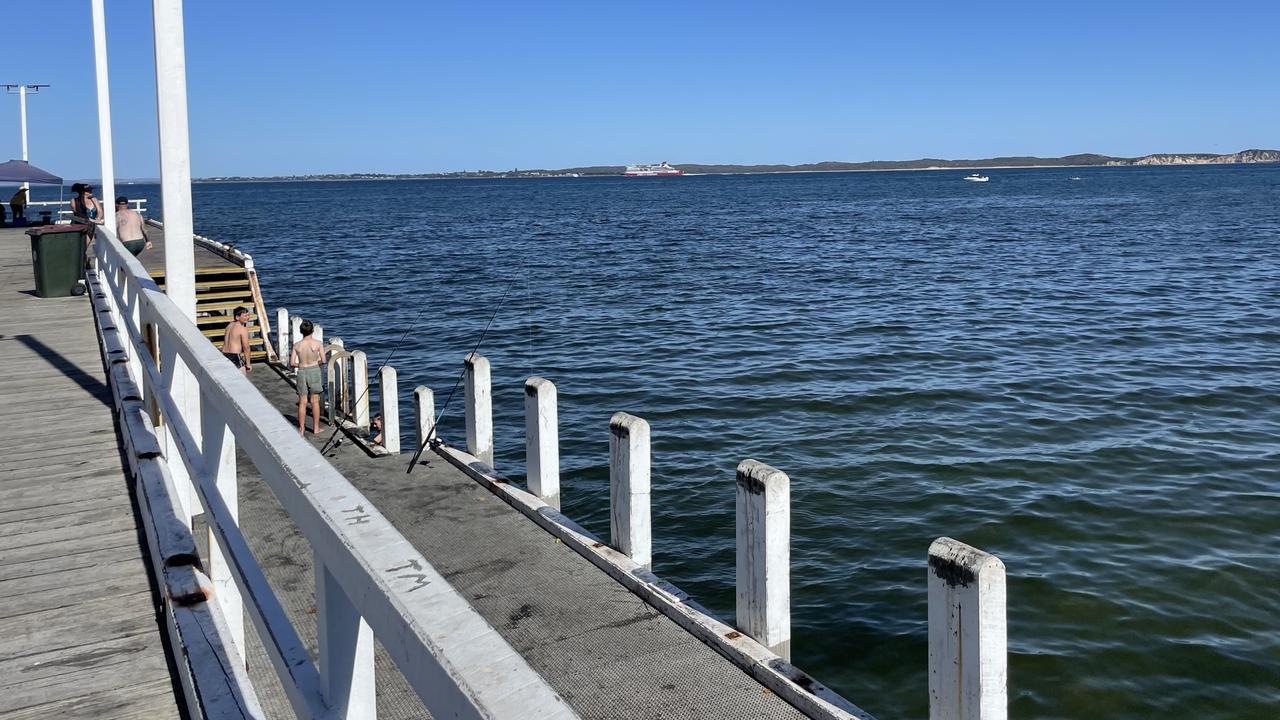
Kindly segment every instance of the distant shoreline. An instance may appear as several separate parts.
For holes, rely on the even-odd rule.
[[[685,170],[684,176],[801,174],[813,173],[934,172],[938,171],[1106,168],[1226,165],[1256,165],[1280,163],[1280,151],[1251,151],[1277,154],[1275,159],[1165,162],[1064,163],[1018,164],[979,164],[983,161],[946,161],[966,164],[947,166],[906,167],[840,168],[747,169],[735,170]],[[274,176],[252,177],[244,176],[197,178],[191,181],[196,184],[267,183],[278,182],[367,182],[445,180],[540,179],[581,179],[622,177],[622,172],[579,172],[575,176],[566,171],[527,171],[516,173],[439,173],[415,175],[388,175],[381,176],[369,174],[298,176]],[[1180,155],[1171,157],[1183,158],[1188,156]]]

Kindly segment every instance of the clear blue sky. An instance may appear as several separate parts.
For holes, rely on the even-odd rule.
[[[186,30],[193,169],[196,176],[372,171],[405,172],[546,167],[657,161],[717,163],[787,163],[1090,152],[1126,155],[1279,147],[1280,2],[929,2],[905,3],[841,2],[430,2],[395,0],[284,2],[187,0]],[[96,111],[89,0],[27,0],[5,8],[2,82],[48,82],[54,86],[29,101],[31,160],[69,178],[97,176]],[[118,177],[157,176],[150,1],[106,0]],[[0,156],[20,156],[17,97],[0,99]]]

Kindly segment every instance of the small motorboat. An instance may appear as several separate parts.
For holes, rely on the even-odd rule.
[[[989,177],[977,173],[973,173],[963,178],[965,181],[976,182],[989,182]]]

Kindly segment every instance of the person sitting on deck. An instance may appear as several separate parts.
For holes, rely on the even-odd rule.
[[[383,444],[383,432],[381,414],[376,414],[371,421],[369,432],[369,440],[370,444],[377,445]]]
[[[320,402],[322,390],[322,380],[321,367],[326,361],[324,346],[312,336],[314,325],[310,320],[302,320],[299,329],[303,338],[293,346],[290,361],[291,367],[297,368],[296,385],[299,398],[298,407],[298,428],[300,435],[305,434],[306,407],[309,401],[313,412],[313,433],[320,433]]]
[[[223,355],[245,374],[251,373],[250,340],[247,329],[250,312],[246,307],[240,306],[233,311],[233,320],[225,327],[222,349]]]
[[[116,200],[116,219],[117,235],[121,242],[128,251],[136,257],[143,251],[153,246],[146,233],[144,220],[140,214],[128,207],[128,198],[120,195]]]

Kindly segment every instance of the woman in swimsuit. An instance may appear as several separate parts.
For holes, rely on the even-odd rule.
[[[71,199],[71,208],[73,219],[88,226],[85,232],[86,242],[86,268],[90,265],[88,250],[96,236],[96,227],[105,222],[103,209],[101,204],[93,195],[93,185],[77,183],[72,186],[72,190],[77,194]]]

